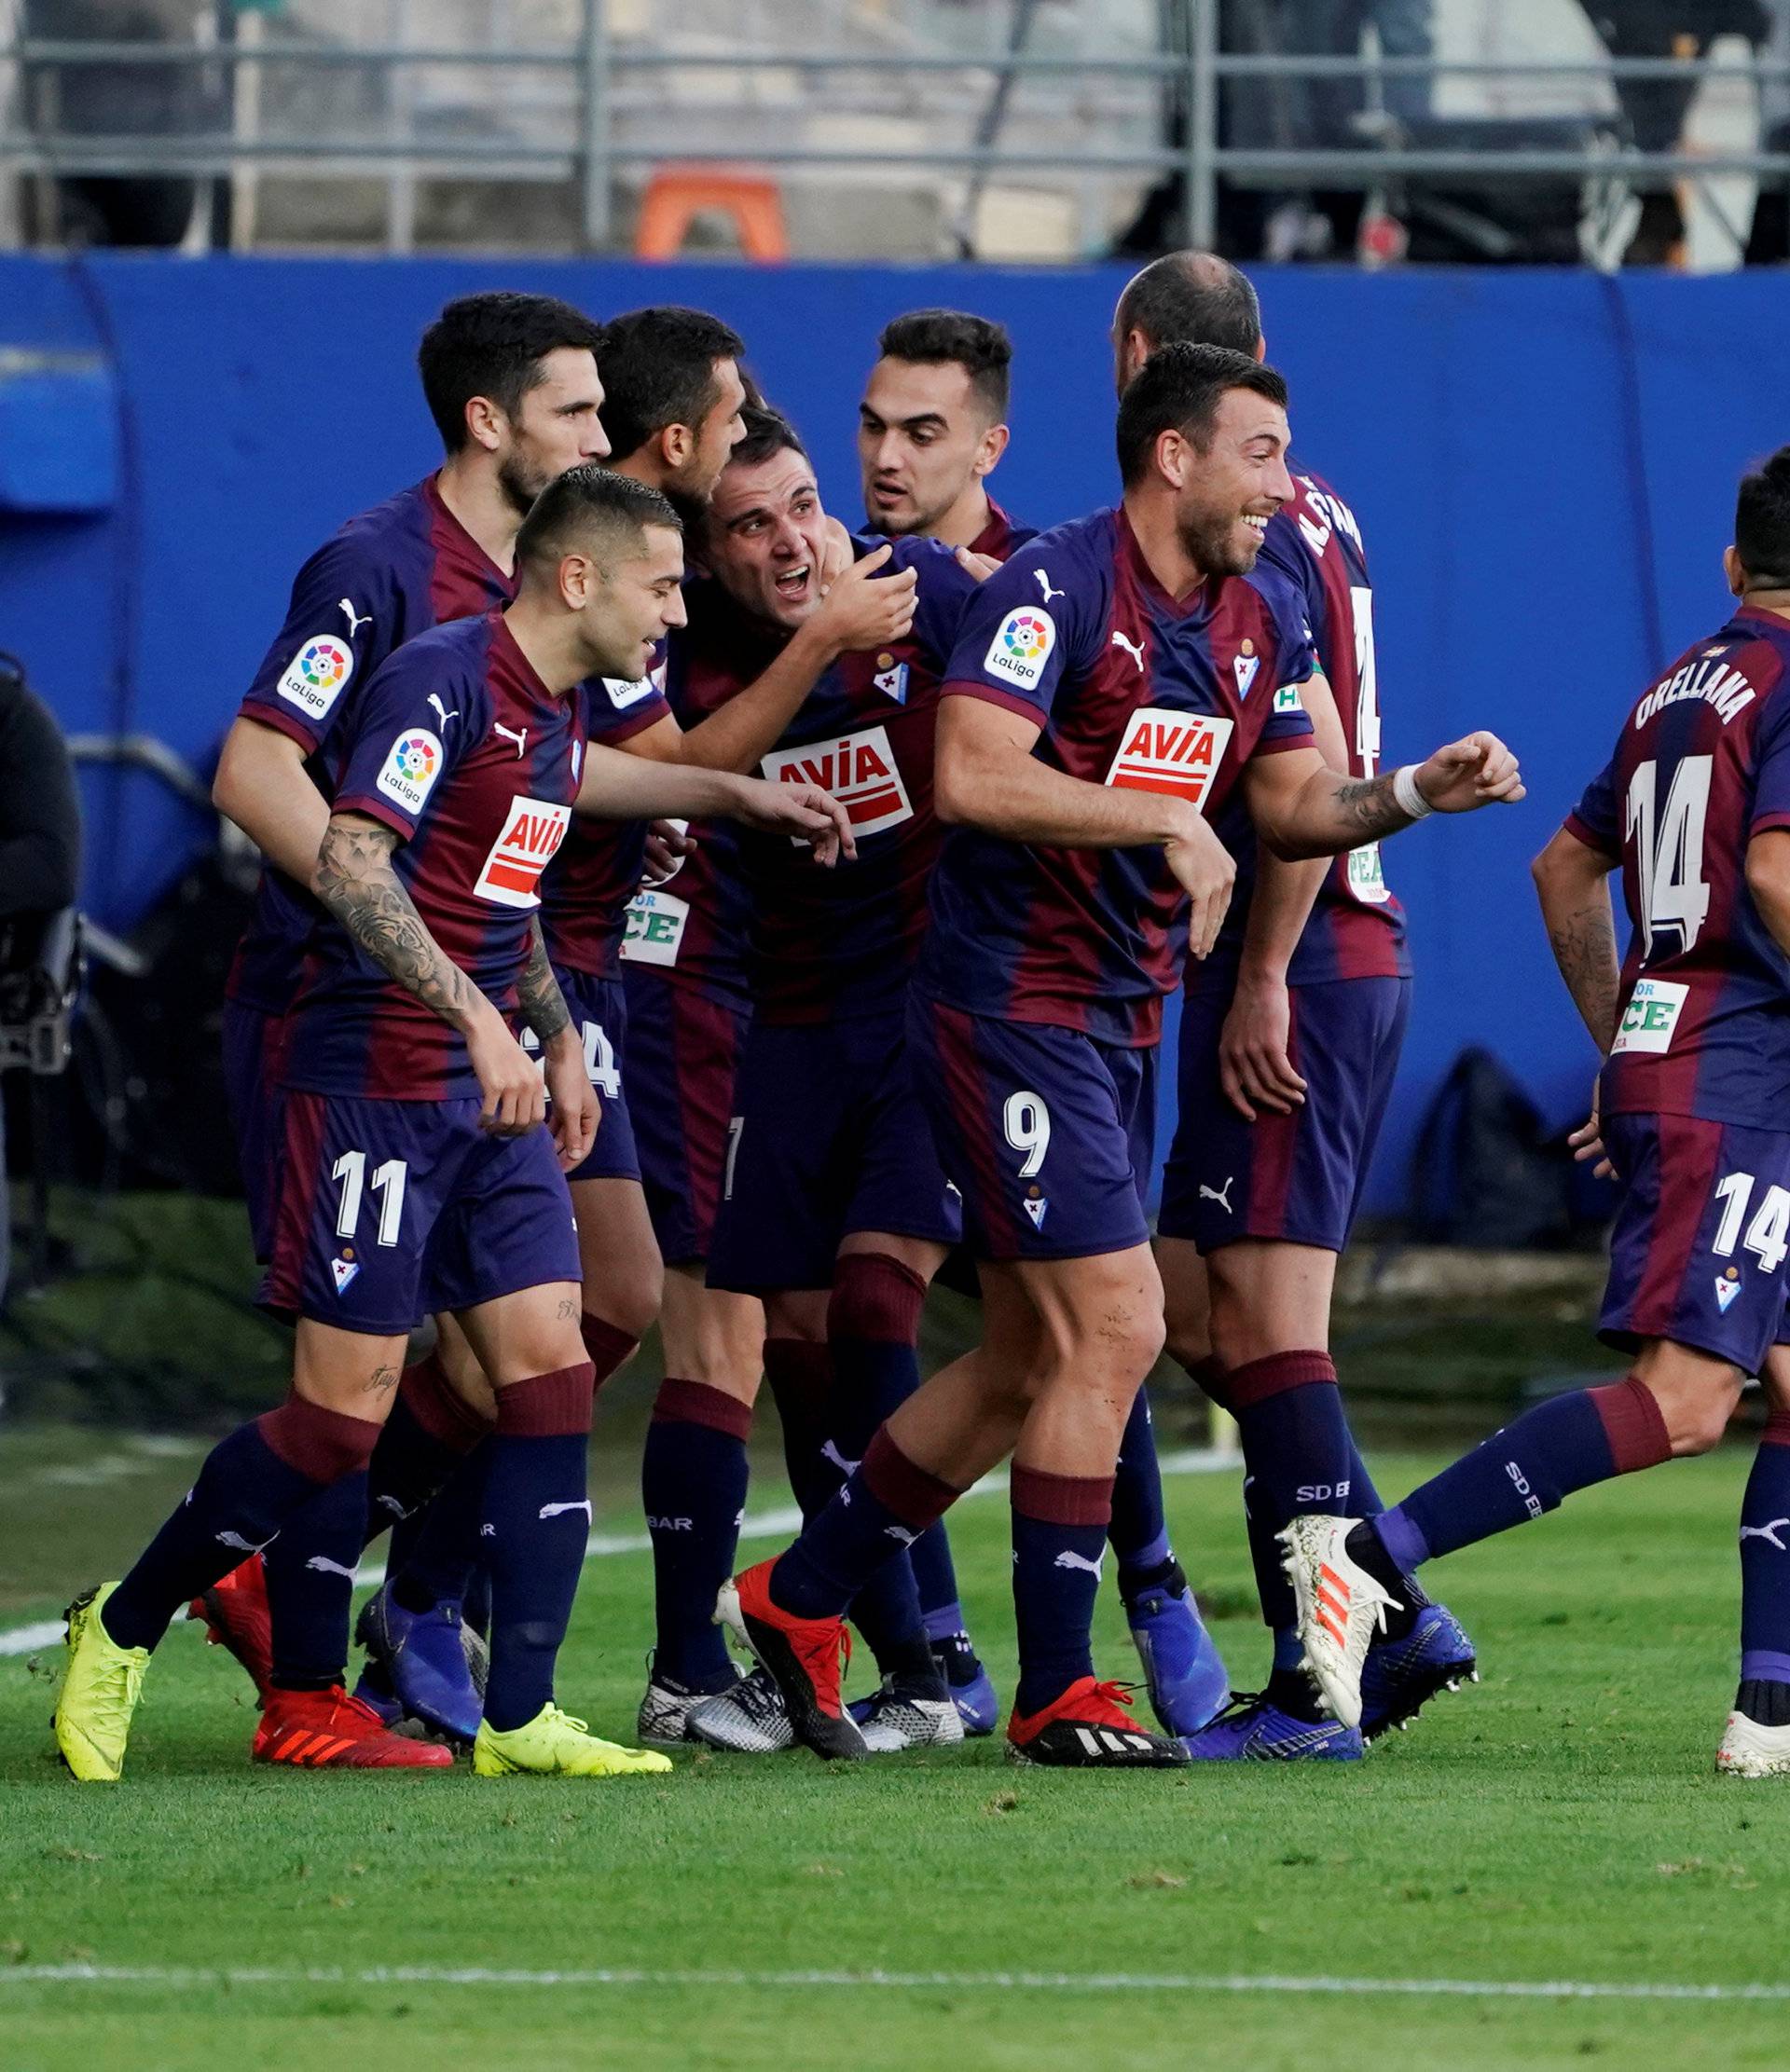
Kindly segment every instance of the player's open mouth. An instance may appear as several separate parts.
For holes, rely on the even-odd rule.
[[[778,574],[774,579],[774,589],[780,599],[787,602],[801,601],[807,594],[811,574],[811,564],[803,564],[796,568]]]
[[[905,501],[905,491],[901,486],[894,484],[874,484],[871,492],[871,502],[880,508],[892,508]]]
[[[1259,515],[1245,513],[1243,516],[1245,524],[1251,528],[1257,534],[1259,538],[1265,536],[1266,528],[1269,522],[1269,515]]]

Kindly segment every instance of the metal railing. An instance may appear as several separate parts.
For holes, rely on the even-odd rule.
[[[616,173],[668,162],[750,162],[774,169],[855,165],[974,175],[1118,173],[1180,176],[1187,241],[1209,246],[1216,233],[1219,184],[1376,188],[1406,179],[1572,179],[1657,184],[1729,174],[1790,181],[1790,151],[1643,152],[1622,144],[1615,117],[1584,116],[1583,127],[1606,132],[1597,149],[1424,147],[1398,140],[1397,125],[1355,145],[1283,146],[1221,141],[1221,101],[1227,86],[1301,82],[1359,83],[1379,92],[1391,81],[1497,80],[1508,85],[1564,82],[1701,84],[1706,77],[1790,88],[1790,62],[1620,58],[1522,62],[1220,52],[1217,0],[1188,0],[1186,52],[1095,59],[1020,51],[971,58],[922,53],[646,50],[614,39],[603,0],[583,0],[583,31],[577,41],[497,48],[397,44],[337,45],[270,39],[258,15],[239,17],[239,40],[188,45],[17,37],[0,47],[0,66],[18,69],[11,122],[0,130],[0,166],[40,176],[162,176],[249,185],[265,173],[341,178],[381,168],[497,181],[576,184],[584,246],[597,252],[612,245]],[[617,83],[644,75],[693,74],[992,77],[998,81],[1104,78],[1152,82],[1162,92],[1162,128],[1178,141],[1087,149],[1012,147],[998,141],[912,148],[860,144],[632,142],[615,133]],[[255,118],[261,84],[272,68],[372,70],[388,102],[395,75],[423,65],[554,71],[571,83],[571,135],[562,143],[522,137],[429,134],[390,124],[297,139],[266,135]],[[32,85],[62,72],[98,68],[202,70],[213,103],[230,114],[229,129],[154,135],[73,132],[32,111]]]

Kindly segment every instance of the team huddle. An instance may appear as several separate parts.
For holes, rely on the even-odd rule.
[[[290,1396],[227,1437],[131,1571],[75,1602],[55,1736],[77,1778],[117,1780],[151,1651],[186,1606],[256,1682],[255,1760],[310,1767],[448,1768],[465,1747],[478,1777],[658,1773],[679,1745],[860,1758],[995,1734],[1001,1708],[961,1609],[944,1514],[984,1475],[1010,1461],[1018,1681],[1004,1730],[1016,1759],[1080,1768],[1346,1759],[1477,1670],[1470,1639],[1413,1571],[1609,1475],[1715,1443],[1744,1376],[1763,1372],[1774,1407],[1746,1500],[1742,1684],[1719,1760],[1745,1775],[1790,1767],[1790,1614],[1777,1606],[1768,1514],[1790,1509],[1790,1365],[1774,1375],[1790,1252],[1790,1143],[1773,1126],[1789,926],[1790,454],[1746,480],[1728,569],[1740,613],[1653,689],[1535,873],[1556,957],[1607,1066],[1580,1146],[1623,1181],[1603,1331],[1637,1353],[1627,1380],[1546,1402],[1388,1511],[1355,1448],[1328,1349],[1331,1289],[1398,1063],[1411,967],[1378,844],[1418,820],[1523,798],[1516,759],[1485,732],[1383,775],[1370,587],[1359,527],[1338,493],[1290,458],[1287,404],[1247,281],[1212,254],[1177,254],[1129,283],[1112,322],[1120,501],[1041,533],[1010,519],[986,487],[1008,444],[1009,340],[979,316],[923,309],[887,325],[859,408],[864,530],[828,515],[798,427],[758,391],[739,336],[702,311],[655,307],[600,323],[549,297],[488,293],[451,303],[422,338],[419,371],[446,453],[438,472],[350,522],[311,556],[223,748],[214,796],[267,859],[224,1010],[225,1065],[268,1308],[295,1325]],[[585,1470],[596,1393],[656,1322],[665,1361],[640,1469],[654,1562],[655,1644],[632,1749],[559,1708],[555,1678],[592,1523]],[[1259,1692],[1234,1694],[1168,1534],[1145,1379],[1165,1346],[1239,1426],[1251,1548],[1273,1662]],[[758,1390],[769,1386],[804,1530],[778,1558],[733,1573]],[[980,1284],[980,1344],[922,1381],[917,1339],[929,1285],[947,1269]],[[1093,1662],[1092,1620],[1108,1548],[1154,1722]],[[1146,1219],[1164,997],[1183,985],[1176,1122],[1154,1237]],[[875,1657],[877,1689],[847,1705],[840,1669],[847,1620]],[[386,1577],[351,1630],[355,1571],[387,1532]],[[1606,880],[1620,868],[1636,937],[1619,974]]]

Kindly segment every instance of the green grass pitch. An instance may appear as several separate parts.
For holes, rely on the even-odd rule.
[[[604,1784],[282,1774],[249,1768],[246,1687],[231,1662],[178,1626],[153,1667],[125,1783],[78,1790],[52,1763],[46,1727],[57,1653],[0,1658],[0,2064],[7,2071],[330,2064],[743,2067],[1337,2066],[1576,2065],[1645,2050],[1676,2068],[1781,2063],[1790,2000],[1315,1990],[1312,1982],[1737,1988],[1790,1983],[1790,1785],[1737,1785],[1712,1775],[1735,1657],[1735,1518],[1747,1455],[1742,1447],[1577,1498],[1562,1514],[1433,1571],[1480,1642],[1486,1677],[1352,1768],[1251,1767],[1134,1777],[1056,1776],[1007,1766],[998,1746],[827,1770],[809,1758],[682,1760],[671,1778]],[[70,1483],[30,1434],[0,1436],[0,1542],[26,1524],[35,1567],[0,1595],[0,1627],[48,1614],[85,1560],[120,1554],[186,1469],[163,1461],[146,1494],[127,1475]],[[629,1730],[650,1635],[648,1559],[626,1554],[590,1564],[561,1673],[563,1701],[612,1734]],[[1232,1475],[1177,1477],[1169,1486],[1177,1542],[1211,1599],[1232,1672],[1247,1683],[1263,1666]],[[1012,1687],[1002,1502],[968,1501],[953,1523],[975,1627],[1005,1688]],[[1101,1663],[1112,1674],[1135,1665],[1111,1599],[1102,1602]],[[556,1975],[554,1981],[366,1977],[390,1969]],[[1401,1490],[1426,1464],[1408,1457],[1375,1461],[1384,1489]],[[83,1965],[143,1972],[137,1980],[76,1977]],[[617,1495],[602,1526],[632,1526]]]

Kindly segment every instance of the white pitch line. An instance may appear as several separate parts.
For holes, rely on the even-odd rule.
[[[64,1636],[64,1621],[56,1618],[0,1631],[0,1658],[28,1654],[61,1642]],[[1160,1469],[1164,1475],[1218,1473],[1240,1466],[1240,1455],[1187,1448],[1161,1457]],[[789,1504],[749,1516],[741,1522],[738,1537],[742,1542],[793,1535],[803,1523],[800,1509]],[[586,1548],[586,1561],[652,1550],[648,1533],[622,1534],[593,1534]],[[1006,1471],[998,1471],[972,1486],[966,1498],[999,1493],[1007,1489]],[[366,1564],[357,1572],[357,1585],[375,1587],[385,1579],[385,1568],[381,1564]]]
[[[1770,2004],[1790,2002],[1790,1983],[1722,1983],[1557,1980],[1379,1979],[1322,1976],[1173,1973],[851,1970],[843,1969],[771,1970],[603,1969],[544,1970],[434,1967],[324,1968],[201,1968],[74,1964],[0,1966],[0,1985],[146,1985],[171,1988],[434,1985],[499,1988],[595,1990],[619,1987],[939,1990],[1079,1994],[1145,1991],[1205,1994]]]

